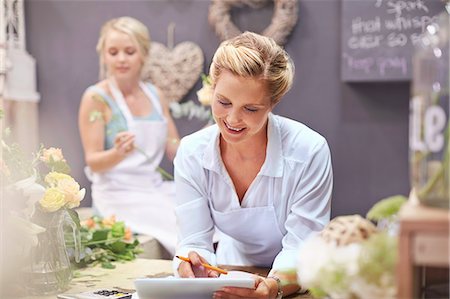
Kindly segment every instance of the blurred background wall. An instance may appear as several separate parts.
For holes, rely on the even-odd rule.
[[[334,171],[334,188],[332,206],[332,216],[357,213],[365,214],[376,201],[394,194],[408,194],[409,189],[408,166],[408,144],[409,82],[367,83],[343,83],[340,78],[341,20],[341,0],[299,0],[298,22],[285,47],[296,64],[296,74],[293,88],[275,109],[275,113],[303,122],[325,136],[331,148]],[[127,15],[137,18],[148,26],[154,41],[167,44],[167,29],[170,22],[175,22],[175,45],[183,41],[195,41],[202,49],[205,56],[205,72],[207,72],[212,56],[220,41],[207,21],[209,0],[114,1],[99,0],[33,0],[25,2],[25,14],[28,52],[37,60],[38,91],[42,97],[39,106],[39,140],[47,146],[61,147],[72,168],[72,175],[86,188],[90,185],[83,172],[84,160],[77,124],[78,108],[81,96],[86,88],[98,80],[98,59],[95,48],[101,25],[110,18]],[[259,10],[245,8],[231,11],[233,19],[240,29],[260,32],[270,24],[273,5]],[[205,123],[183,118],[176,120],[181,136],[187,135],[201,128]],[[195,91],[201,87],[200,79],[183,101],[196,100]],[[91,202],[89,192],[82,205],[89,206]],[[162,166],[172,172],[173,167],[165,160]]]

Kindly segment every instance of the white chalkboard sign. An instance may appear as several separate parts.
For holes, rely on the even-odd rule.
[[[436,20],[438,14],[444,11],[444,2],[440,0],[342,0],[342,51],[341,72],[342,80],[347,82],[388,81],[406,81],[411,79],[412,57],[414,46],[418,41],[420,35],[428,25]]]

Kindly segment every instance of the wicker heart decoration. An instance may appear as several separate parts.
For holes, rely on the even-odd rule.
[[[233,8],[240,7],[247,5],[253,8],[260,8],[272,1],[266,0],[212,0],[210,5],[208,18],[210,23],[214,28],[221,41],[226,40],[238,35],[243,32],[232,22],[231,11]],[[262,33],[262,35],[273,38],[279,45],[284,45],[287,41],[287,39],[297,22],[298,14],[298,0],[273,0],[274,4],[274,13],[272,17],[271,23]]]
[[[200,47],[196,44],[192,42],[184,42],[177,44],[174,48],[169,48],[160,43],[152,42],[149,58],[146,69],[144,72],[144,78],[148,79],[158,87],[164,94],[167,100],[172,101],[179,101],[185,96],[198,80],[203,69],[204,61],[203,53]]]

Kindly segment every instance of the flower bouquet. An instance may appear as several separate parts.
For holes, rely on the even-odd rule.
[[[103,218],[98,216],[94,216],[81,222],[80,235],[81,233],[81,245],[82,249],[80,262],[75,264],[78,267],[100,264],[103,268],[114,269],[115,265],[111,262],[120,261],[129,261],[135,259],[137,254],[143,252],[139,247],[139,241],[133,238],[131,230],[125,226],[124,222],[120,221],[116,221],[115,216],[111,216],[107,218]],[[66,244],[73,253],[74,243],[69,234]]]
[[[309,289],[312,295],[317,298],[327,297],[331,298],[350,299],[362,298],[366,299],[395,298],[396,294],[395,279],[395,269],[397,254],[397,242],[396,238],[378,229],[369,221],[358,215],[335,217],[321,233],[307,240],[300,251],[298,270],[298,278],[301,286]]]
[[[2,212],[6,220],[7,232],[6,237],[8,241],[5,252],[5,257],[9,262],[8,266],[17,269],[17,275],[22,279],[16,283],[24,284],[28,293],[40,295],[53,293],[63,290],[68,284],[72,277],[72,273],[64,242],[64,228],[70,228],[73,238],[76,242],[76,259],[79,260],[79,221],[76,212],[72,209],[79,206],[85,194],[85,190],[80,188],[79,184],[69,175],[70,169],[59,148],[41,148],[29,158],[23,152],[18,144],[7,145],[4,137],[1,141],[2,158],[0,171],[5,199],[4,205],[8,208]]]
[[[170,107],[171,113],[174,118],[188,117],[188,119],[196,118],[203,121],[207,119],[209,124],[213,122],[211,113],[210,108],[213,98],[213,91],[210,77],[204,74],[201,75],[202,83],[202,88],[196,92],[198,100],[201,105],[197,105],[191,100],[181,104],[177,102],[171,102]]]

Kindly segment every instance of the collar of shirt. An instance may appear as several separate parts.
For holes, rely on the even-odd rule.
[[[266,157],[265,161],[258,175],[263,175],[273,177],[281,177],[283,172],[284,165],[283,160],[282,146],[280,125],[276,116],[270,113],[268,119],[268,141]],[[219,140],[220,132],[217,126],[214,134],[205,148],[203,156],[203,167],[212,171],[219,173],[223,173],[223,164],[220,155]]]

